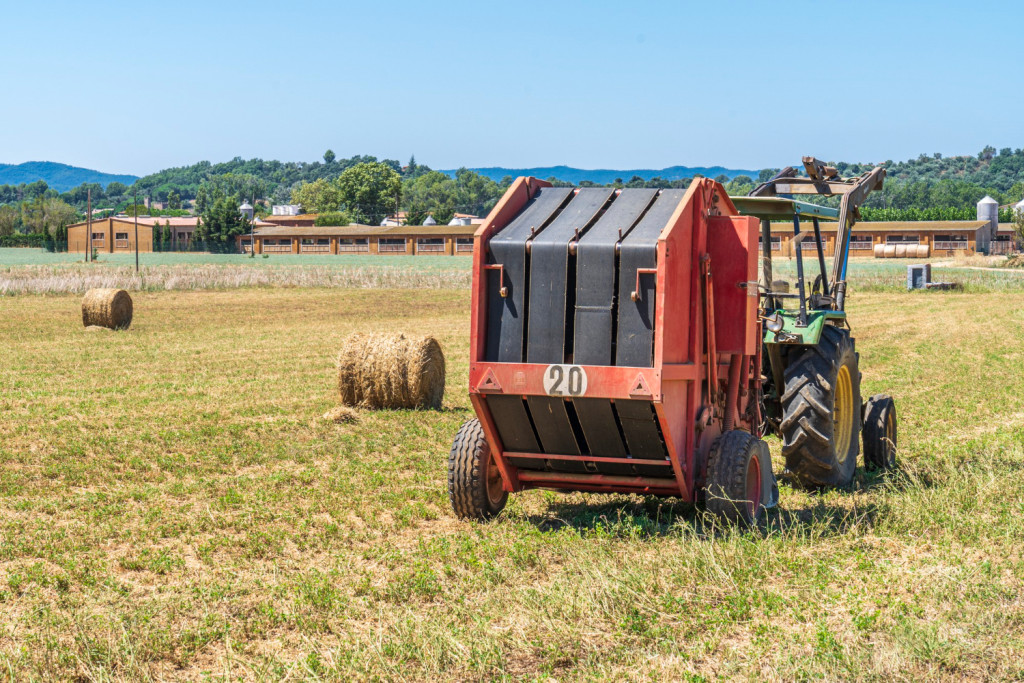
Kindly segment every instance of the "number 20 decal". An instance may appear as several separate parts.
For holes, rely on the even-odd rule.
[[[543,383],[546,393],[553,396],[582,396],[586,393],[587,385],[587,376],[583,367],[575,365],[552,364],[545,370]]]

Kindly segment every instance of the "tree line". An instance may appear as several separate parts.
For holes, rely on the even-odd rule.
[[[216,164],[205,161],[189,166],[167,169],[139,179],[131,188],[119,182],[84,184],[60,194],[43,182],[0,186],[0,237],[22,234],[35,234],[58,240],[67,225],[83,220],[90,192],[94,209],[154,215],[185,215],[187,203],[200,218],[199,240],[233,250],[236,236],[250,229],[249,221],[237,211],[241,201],[253,202],[257,216],[268,214],[271,203],[298,203],[304,212],[317,213],[319,225],[351,223],[378,224],[387,215],[404,210],[408,224],[422,224],[429,216],[442,225],[459,213],[484,216],[514,180],[507,176],[498,182],[462,167],[452,176],[417,163],[414,156],[404,165],[394,160],[359,155],[341,159],[328,149],[321,160],[307,163],[236,159]],[[988,194],[1005,206],[1024,198],[1024,150],[986,146],[978,155],[945,157],[938,153],[900,162],[886,161],[887,179],[883,191],[872,194],[862,208],[863,220],[965,220],[975,218],[977,201]],[[687,188],[693,180],[631,177],[603,185],[583,180],[580,187],[649,188]],[[757,176],[717,177],[731,195],[743,195],[779,171],[773,167],[761,170]],[[871,170],[874,163],[831,162],[845,178]],[[166,203],[168,208],[160,211],[135,204],[135,195]],[[1000,221],[1012,221],[1011,211],[1002,209]],[[557,186],[571,185],[556,178],[547,179]]]

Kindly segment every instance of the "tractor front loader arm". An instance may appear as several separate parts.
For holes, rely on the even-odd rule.
[[[856,179],[856,182],[847,193],[843,195],[840,206],[839,223],[837,227],[836,245],[831,277],[832,289],[835,299],[835,310],[844,310],[847,271],[850,237],[853,225],[860,217],[859,208],[873,190],[881,190],[886,173],[885,168],[880,166]]]
[[[774,177],[755,188],[748,196],[755,197],[783,197],[790,198],[794,195],[841,196],[835,251],[829,289],[832,293],[835,310],[840,311],[844,308],[850,235],[852,227],[860,217],[859,209],[870,193],[882,189],[886,171],[882,165],[854,178],[842,179],[835,168],[826,165],[814,157],[806,156],[802,160],[806,176],[800,176],[795,168],[787,167]]]

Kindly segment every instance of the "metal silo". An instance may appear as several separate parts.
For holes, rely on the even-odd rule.
[[[990,243],[996,236],[998,229],[998,202],[987,195],[977,203],[977,221],[988,221],[988,228],[982,231],[983,235],[983,241],[980,239],[976,250],[985,253],[989,252]]]

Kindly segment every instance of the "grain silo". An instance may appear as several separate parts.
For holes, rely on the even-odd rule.
[[[989,226],[988,230],[982,231],[981,238],[976,246],[977,251],[983,253],[989,253],[990,247],[990,243],[996,236],[998,229],[998,202],[987,195],[977,203],[977,220],[981,221],[983,220],[988,222]]]
[[[246,201],[239,206],[239,212],[243,215],[250,220],[252,220],[254,215],[254,211],[253,206]]]

